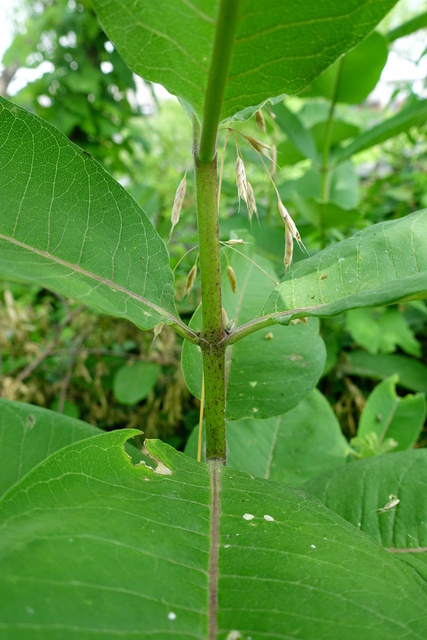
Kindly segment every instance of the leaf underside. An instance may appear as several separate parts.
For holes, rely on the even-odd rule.
[[[176,318],[173,283],[166,247],[147,216],[128,193],[92,158],[46,122],[0,97],[0,187],[2,195],[0,202],[0,272],[3,277],[26,282],[35,282],[106,313],[127,318],[143,329],[153,328],[158,322]]]
[[[249,117],[259,105],[281,94],[295,94],[308,84],[341,55],[365,38],[394,5],[397,0],[343,0],[334,4],[314,0],[261,3],[257,0],[246,0],[240,4],[240,13],[221,114],[222,120],[236,116]],[[193,109],[200,120],[212,56],[219,2],[194,1],[175,4],[144,2],[124,4],[118,0],[94,0],[94,5],[104,29],[130,68],[146,80],[160,83],[172,93],[184,99]]]

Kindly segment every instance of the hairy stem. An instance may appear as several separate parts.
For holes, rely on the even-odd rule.
[[[195,174],[199,243],[199,254],[202,297],[202,340],[200,345],[202,350],[205,393],[206,445],[206,459],[219,459],[225,462],[225,384],[224,375],[225,347],[221,343],[225,334],[222,323],[220,247],[219,242],[217,206],[217,165],[216,158],[207,162],[201,161],[197,154],[197,132],[195,128]]]
[[[241,0],[220,0],[213,50],[204,103],[201,128],[195,118],[193,123],[194,137],[194,157],[201,285],[202,295],[202,331],[200,345],[202,350],[205,397],[206,439],[206,459],[211,460],[217,459],[225,464],[226,454],[225,423],[225,346],[222,341],[225,334],[222,324],[221,280],[217,190],[217,159],[216,142],[222,104],[234,42]]]

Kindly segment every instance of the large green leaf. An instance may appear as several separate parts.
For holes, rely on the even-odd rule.
[[[385,379],[395,372],[399,377],[399,385],[407,389],[427,393],[427,368],[422,362],[400,355],[379,354],[375,355],[362,351],[353,351],[345,354],[341,367],[343,373],[358,376],[372,378],[377,380]]]
[[[314,387],[322,373],[325,359],[325,346],[318,333],[318,324],[310,322],[306,325],[301,323],[284,328],[263,329],[228,348],[226,355],[226,381],[227,385],[226,416],[229,421],[249,417],[260,419],[282,414],[297,405]],[[231,251],[229,261],[235,273],[238,288],[234,294],[227,280],[224,276],[222,304],[229,317],[238,325],[247,322],[260,310],[268,295],[274,288],[274,273],[269,262],[258,255],[250,254],[250,262],[246,257]],[[187,342],[183,345],[182,366],[187,385],[194,396],[201,398],[202,356],[197,346]],[[199,309],[189,325],[195,330],[201,327],[201,313]]]
[[[303,92],[303,96],[321,96],[333,101],[353,104],[362,102],[375,87],[380,77],[383,68],[387,60],[388,52],[386,39],[379,32],[374,32],[362,42],[343,57],[332,65],[323,73]]]
[[[279,2],[274,0],[261,6],[257,0],[248,0],[240,3],[237,28],[220,119],[228,118],[243,110],[248,117],[256,106],[275,96],[286,93],[296,93],[309,83],[341,55],[367,36],[397,0],[342,0],[332,3],[322,3],[315,0]],[[144,0],[130,4],[115,0],[94,0],[94,5],[104,29],[130,68],[145,79],[162,84],[172,93],[184,99],[200,117],[202,110],[212,56],[219,1],[207,2],[203,0],[166,4]],[[219,34],[219,42],[227,38],[226,34]]]
[[[226,424],[227,446],[227,464],[232,468],[297,487],[312,478],[320,475],[333,468],[343,465],[349,452],[349,445],[342,433],[339,424],[331,407],[325,397],[316,388],[296,407],[284,415],[264,420],[247,419],[230,422]],[[186,454],[197,458],[198,427],[196,427],[189,438],[185,450]]]
[[[150,453],[160,461],[157,472],[142,465],[134,466],[123,450],[123,441],[134,432],[124,431],[100,435],[60,450],[36,468],[6,494],[0,502],[0,599],[0,628],[3,638],[57,640],[157,638],[276,638],[299,637],[308,640],[357,640],[362,632],[366,640],[405,638],[421,639],[426,627],[426,598],[416,573],[390,556],[373,541],[327,509],[316,500],[294,490],[214,464],[199,464],[158,441],[147,442]]]
[[[179,322],[175,312],[173,280],[165,245],[148,218],[133,199],[98,163],[49,124],[0,97],[0,273],[7,278],[37,283],[84,302],[90,306],[108,314],[127,318],[143,329],[152,328],[160,321]]]
[[[311,258],[301,261],[291,268],[288,274],[271,295],[263,311],[263,315],[272,317],[279,322],[288,323],[294,316],[331,316],[353,308],[391,303],[410,296],[427,297],[427,209],[410,215],[402,219],[378,224],[365,229],[346,241],[331,246]]]
[[[382,455],[348,464],[345,468],[332,471],[305,484],[303,488],[316,496],[329,508],[369,535],[398,558],[411,564],[427,580],[427,450],[420,449]]]
[[[396,441],[395,451],[405,450],[413,446],[417,440],[422,430],[426,416],[426,404],[425,395],[421,393],[415,395],[409,394],[403,398],[399,397],[396,393],[397,375],[393,375],[377,385],[369,397],[362,413],[358,427],[357,436],[363,438],[373,433],[377,436],[377,444],[379,448],[384,440],[390,438]]]
[[[68,445],[101,433],[101,430],[87,423],[32,405],[0,399],[0,459],[1,463],[0,484],[0,496],[34,467],[56,451]],[[126,448],[134,461],[147,460],[131,443],[126,443]]]

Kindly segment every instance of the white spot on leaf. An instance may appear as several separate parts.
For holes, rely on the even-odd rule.
[[[273,522],[274,520],[274,518],[272,516],[268,515],[264,515],[264,519],[269,522]]]
[[[255,516],[252,514],[246,513],[243,515],[243,519],[244,519],[248,521],[253,520]]]
[[[176,613],[175,613],[171,611],[171,612],[168,613],[168,619],[172,621],[176,619]]]

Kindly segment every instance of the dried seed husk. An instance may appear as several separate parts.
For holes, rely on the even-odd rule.
[[[285,228],[289,229],[291,233],[293,238],[300,242],[301,242],[301,237],[292,218],[283,203],[279,200],[278,202],[279,210],[281,216],[285,224]]]
[[[286,268],[288,268],[292,262],[293,252],[293,237],[291,232],[288,226],[285,226],[285,248],[284,263]]]
[[[231,287],[233,293],[236,293],[237,285],[236,275],[233,268],[229,265],[227,265],[226,272],[227,277]]]
[[[197,272],[197,266],[198,265],[194,264],[187,277],[187,279],[183,295],[184,298],[192,288],[194,284],[196,278]]]
[[[223,243],[231,246],[236,245],[242,245],[246,244],[244,240],[242,239],[232,239],[228,240]]]
[[[221,310],[222,324],[224,328],[228,326],[230,321],[229,320],[228,315],[225,309],[222,306]]]
[[[159,323],[154,327],[153,331],[154,335],[153,341],[159,336],[165,326],[164,323]]]
[[[258,110],[255,114],[255,119],[257,127],[263,132],[265,133],[266,131],[266,126],[264,117],[261,110]]]
[[[272,178],[276,173],[277,165],[277,145],[273,144],[270,151],[270,174]]]
[[[286,208],[281,201],[282,200],[278,200],[278,204],[279,212],[282,218],[286,225],[286,218],[289,217],[289,214]]]
[[[221,311],[222,319],[222,323],[224,330],[228,333],[229,333],[234,329],[235,325],[235,319],[229,320],[228,317],[226,310],[222,307]]]
[[[170,239],[172,235],[174,228],[179,221],[180,214],[185,196],[186,190],[186,176],[185,174],[176,191],[172,210],[171,219],[171,223],[172,225],[169,238]]]
[[[256,202],[253,189],[252,186],[248,180],[247,183],[247,204],[249,219],[251,222],[254,212],[256,216],[258,221],[259,221],[257,209]]]
[[[300,323],[307,324],[308,324],[308,317],[302,317],[300,318],[295,318],[290,321],[290,323],[295,325]]]
[[[235,327],[235,320],[234,318],[228,322],[227,325],[224,326],[224,328],[227,333],[231,333],[231,332]]]
[[[269,159],[270,159],[270,146],[256,139],[251,136],[245,136],[247,140],[254,149]]]
[[[239,199],[242,198],[247,203],[247,185],[245,169],[244,164],[242,158],[238,155],[236,162],[236,180],[238,192]]]
[[[156,325],[153,330],[153,339],[151,345],[152,348],[157,338],[160,334],[162,332],[164,325],[165,327],[164,323],[160,323]]]

